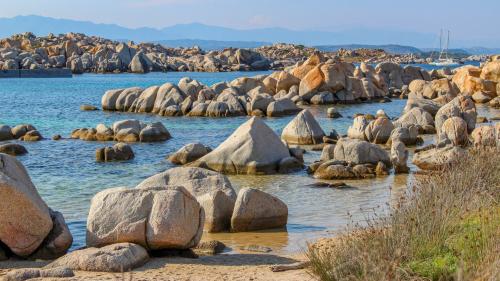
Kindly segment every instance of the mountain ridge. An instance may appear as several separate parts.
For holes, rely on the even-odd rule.
[[[435,35],[408,31],[380,31],[362,28],[340,31],[291,30],[279,27],[252,29],[238,29],[209,25],[201,23],[178,24],[162,28],[143,27],[137,28],[124,27],[116,24],[94,23],[90,21],[86,21],[67,19],[62,19],[33,15],[8,18],[0,18],[0,37],[5,38],[17,33],[32,32],[40,37],[51,33],[62,33],[75,32],[98,36],[115,40],[128,40],[140,42],[169,42],[175,46],[185,46],[189,43],[196,45],[204,46],[209,49],[228,47],[237,47],[252,48],[263,44],[282,43],[280,42],[324,47],[357,45],[391,49],[391,46],[403,46],[402,50],[416,49],[425,47],[425,42],[435,42]],[[496,53],[496,49],[492,49],[481,47],[470,48],[473,52],[485,52]]]

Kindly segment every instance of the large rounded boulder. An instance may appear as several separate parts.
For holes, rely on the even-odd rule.
[[[235,174],[273,174],[279,172],[279,164],[283,159],[291,156],[288,149],[274,131],[266,125],[263,121],[256,117],[253,117],[243,124],[230,136],[226,140],[210,153],[190,164],[191,166],[205,168],[224,173]]]
[[[228,230],[230,225],[230,221],[236,198],[236,194],[230,182],[227,177],[219,173],[205,169],[189,167],[177,167],[155,175],[146,179],[137,186],[137,188],[159,187],[178,186],[183,186],[194,196],[204,209],[205,217],[205,222],[204,229],[208,232],[218,232]]]
[[[165,187],[155,187],[129,189],[125,188],[112,188],[97,193],[92,200],[87,221],[87,246],[98,247],[124,242],[136,243],[150,250],[175,249],[188,249],[196,246],[200,240],[203,229],[204,219],[203,210],[198,202],[185,188],[173,186]]]
[[[380,161],[389,166],[391,165],[389,154],[383,149],[377,145],[370,143],[366,141],[355,139],[341,138],[337,143],[334,150],[334,160],[338,160],[343,161],[350,163],[356,164],[370,164],[377,165]]]
[[[20,257],[32,259],[53,259],[65,254],[73,242],[72,236],[61,213],[51,210],[41,198],[31,180],[25,168],[16,158],[0,153],[0,198],[2,198],[0,206],[0,242],[8,248],[11,253]]]
[[[466,122],[460,117],[451,117],[444,122],[441,129],[441,133],[439,136],[439,141],[450,142],[455,146],[466,146],[469,142]]]
[[[286,226],[288,217],[288,208],[284,202],[272,195],[256,189],[244,188],[239,191],[233,214],[231,220],[231,232],[238,232],[267,229],[281,228]]]
[[[473,101],[470,96],[461,95],[455,98],[451,101],[439,109],[435,117],[435,125],[438,135],[440,135],[444,122],[448,119],[452,117],[459,117],[463,119],[466,123],[467,127],[467,132],[470,133],[474,130],[476,123],[477,114],[475,105]]]
[[[309,110],[306,109],[302,111],[291,121],[288,124],[283,130],[281,137],[286,143],[290,144],[307,145],[318,144],[323,142],[323,138],[325,134],[319,124]]]
[[[53,224],[48,207],[39,195],[26,170],[22,164],[14,157],[4,154],[0,154],[0,196],[1,200],[0,211],[0,241],[8,247],[14,254],[24,257],[28,256],[36,251],[53,228]]]
[[[391,135],[391,133],[394,128],[393,124],[388,118],[384,117],[380,117],[375,120],[371,121],[365,129],[365,133],[366,139],[370,142],[378,144],[382,144],[387,142]]]

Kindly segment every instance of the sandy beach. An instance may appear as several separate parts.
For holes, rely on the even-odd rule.
[[[175,257],[157,258],[153,258],[145,265],[127,273],[106,273],[75,271],[75,277],[69,278],[59,278],[56,280],[177,280],[188,280],[192,281],[201,280],[281,280],[314,280],[305,269],[280,272],[272,272],[269,266],[277,264],[289,264],[298,261],[304,260],[304,256],[281,256],[270,254],[223,254],[214,256],[201,256],[195,259]],[[0,278],[10,271],[21,268],[43,267],[47,262],[14,261],[8,261],[0,263]],[[48,280],[46,279],[31,279],[34,280]]]

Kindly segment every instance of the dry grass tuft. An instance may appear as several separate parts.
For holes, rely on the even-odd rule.
[[[334,245],[329,248],[310,245],[307,255],[311,261],[311,272],[321,280],[493,280],[500,280],[500,149],[494,148],[486,150],[471,150],[468,158],[458,163],[431,174],[416,176],[407,193],[392,209],[390,216],[370,218],[367,226],[356,226],[334,240]]]

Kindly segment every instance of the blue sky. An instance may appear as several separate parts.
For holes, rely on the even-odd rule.
[[[493,37],[500,38],[500,30],[497,23],[500,0],[453,1],[449,0],[421,0],[415,1],[393,0],[357,0],[353,1],[327,0],[254,0],[250,1],[234,0],[82,0],[77,1],[69,0],[0,0],[0,17],[9,17],[33,14],[59,18],[65,18],[92,21],[98,23],[113,23],[128,27],[163,27],[181,23],[200,22],[206,24],[244,29],[260,27],[282,27],[299,30],[316,30],[333,31],[360,28],[403,30],[437,34],[440,28],[450,29],[455,39],[486,40]]]

